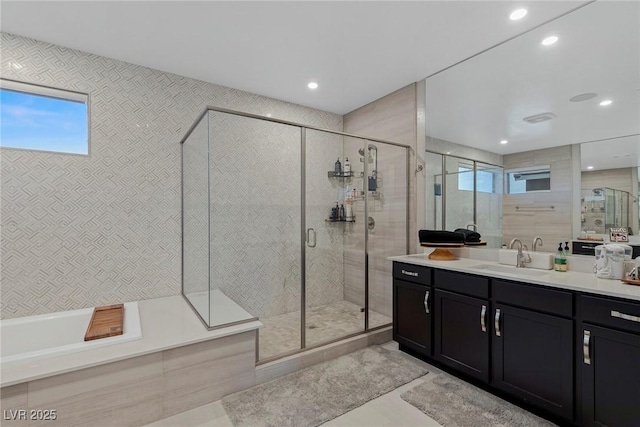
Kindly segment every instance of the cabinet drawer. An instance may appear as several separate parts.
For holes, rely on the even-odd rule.
[[[427,285],[431,285],[431,268],[410,264],[394,262],[393,265],[393,274],[394,278],[416,283]]]
[[[489,280],[488,278],[441,270],[435,270],[434,275],[434,283],[436,287],[447,290],[481,298],[488,298],[489,294]]]
[[[519,307],[535,310],[541,312],[560,315],[568,317],[573,316],[573,293],[551,289],[547,289],[515,282],[493,279],[493,295],[496,302],[504,303]]]
[[[595,297],[585,296],[581,296],[581,308],[583,321],[608,326],[619,329],[633,332],[640,333],[640,303],[625,302]]]

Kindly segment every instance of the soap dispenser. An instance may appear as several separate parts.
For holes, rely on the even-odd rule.
[[[345,175],[349,175],[351,171],[351,165],[349,160],[347,156],[345,159],[344,166],[344,173]]]
[[[566,272],[567,270],[567,260],[562,246],[562,242],[560,242],[559,247],[554,259],[554,270],[560,272]]]
[[[340,175],[342,172],[342,166],[340,161],[339,159],[339,157],[335,163],[334,167],[334,171],[336,175]]]

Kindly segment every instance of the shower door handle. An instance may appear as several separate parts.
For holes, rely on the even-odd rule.
[[[307,234],[306,238],[307,246],[312,248],[317,246],[316,245],[316,233],[314,229],[313,228],[309,228],[308,227],[306,235]],[[311,239],[311,234],[313,237],[313,239]]]

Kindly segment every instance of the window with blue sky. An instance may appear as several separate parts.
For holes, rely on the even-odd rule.
[[[3,81],[0,90],[0,147],[14,148],[78,154],[88,154],[88,118],[87,95],[9,81]]]

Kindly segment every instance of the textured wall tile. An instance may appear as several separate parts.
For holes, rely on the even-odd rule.
[[[139,66],[9,34],[1,33],[2,51],[0,75],[4,78],[88,93],[91,107],[90,156],[82,156],[0,149],[1,210],[0,219],[2,296],[0,316],[7,318],[178,294],[180,290],[180,140],[206,106],[211,105],[274,117],[329,129],[342,130],[341,116]],[[10,66],[10,61],[22,64],[20,70]]]

